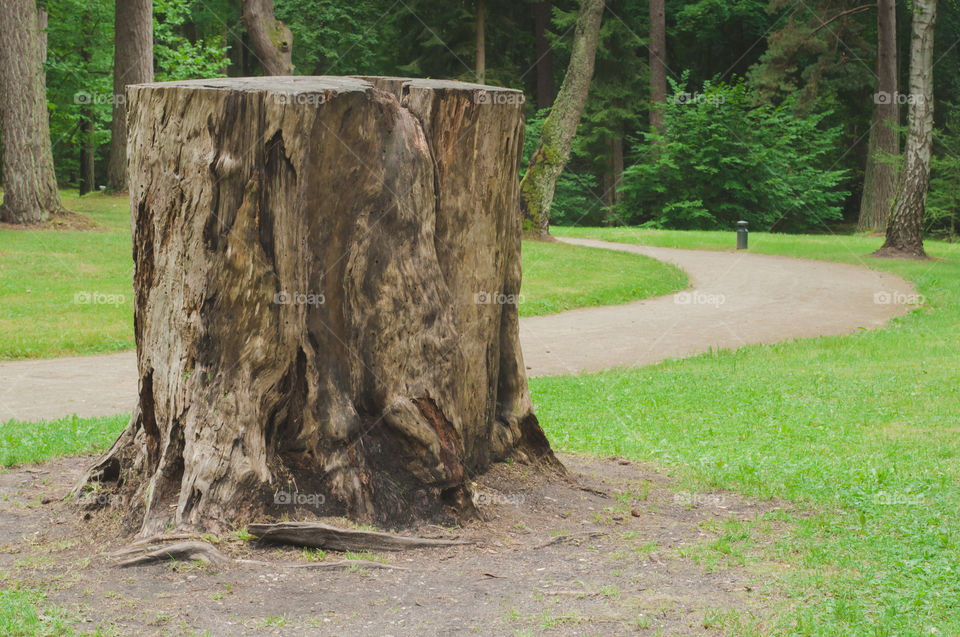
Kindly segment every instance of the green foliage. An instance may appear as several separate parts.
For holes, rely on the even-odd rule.
[[[79,169],[79,153],[84,143],[84,134],[81,125],[85,117],[91,117],[95,124],[93,144],[98,149],[96,160],[105,163],[111,123],[113,102],[112,75],[113,2],[109,0],[49,0],[46,4],[49,16],[47,65],[47,91],[50,119],[50,129],[57,176],[60,183],[77,183]]]
[[[931,170],[930,189],[927,200],[925,223],[925,229],[928,233],[953,235],[957,233],[960,217],[960,108],[954,105],[950,105],[944,126],[934,131],[934,155],[931,160]]]
[[[333,0],[275,0],[275,13],[277,18],[285,23],[294,34],[293,59],[296,74],[316,75],[377,74],[380,66],[378,60],[383,36],[381,23],[377,19],[381,17],[380,8],[373,2],[344,3]]]
[[[227,60],[228,47],[223,36],[210,36],[193,41],[184,35],[184,27],[191,19],[191,0],[154,0],[154,37],[155,77],[156,81],[165,81],[223,76]]]
[[[838,189],[844,172],[830,169],[825,159],[841,131],[820,126],[826,114],[798,117],[793,114],[790,102],[780,107],[751,105],[745,83],[705,83],[698,93],[688,94],[681,84],[671,82],[673,91],[664,110],[665,121],[663,134],[648,133],[645,137],[654,147],[625,171],[618,214],[621,221],[667,228],[700,229],[733,227],[738,219],[750,222],[752,228],[798,230],[820,226],[841,217],[841,204],[847,193]]]

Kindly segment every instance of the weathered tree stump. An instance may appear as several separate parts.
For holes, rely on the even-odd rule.
[[[278,493],[312,494],[305,514],[342,515],[396,525],[415,519],[470,514],[470,478],[496,460],[515,455],[533,461],[556,462],[532,409],[518,337],[517,305],[521,275],[517,169],[523,144],[523,99],[518,91],[452,82],[393,78],[273,77],[158,83],[129,87],[129,173],[134,236],[135,325],[140,397],[128,427],[84,481],[118,482],[131,524],[147,535],[169,527],[219,529],[266,515],[292,512]]]

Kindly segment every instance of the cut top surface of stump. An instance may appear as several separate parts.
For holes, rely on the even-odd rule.
[[[408,90],[447,91],[466,91],[501,95],[500,99],[488,101],[492,104],[522,104],[524,100],[522,90],[450,80],[382,76],[256,76],[172,81],[130,85],[130,89],[145,89],[182,88],[201,91],[205,90],[247,92],[263,92],[281,94],[320,93],[324,92],[343,93],[355,91],[362,92],[377,88],[400,97],[404,88]],[[477,103],[485,103],[481,98]]]

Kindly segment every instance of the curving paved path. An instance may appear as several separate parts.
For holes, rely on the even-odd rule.
[[[540,376],[595,371],[614,367],[643,365],[720,348],[733,348],[752,343],[772,343],[793,338],[843,334],[881,326],[891,318],[905,313],[916,295],[912,285],[898,276],[852,265],[743,253],[684,250],[611,243],[584,239],[560,239],[566,243],[619,250],[646,255],[678,266],[688,273],[692,288],[678,294],[616,306],[580,309],[554,315],[521,319],[520,335],[529,376]],[[0,421],[51,419],[75,413],[83,417],[129,412],[136,396],[136,359],[133,351],[109,355],[0,363]]]

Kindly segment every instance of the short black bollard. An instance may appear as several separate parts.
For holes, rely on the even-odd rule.
[[[737,250],[744,250],[748,248],[748,232],[747,228],[748,222],[744,221],[737,221]]]

